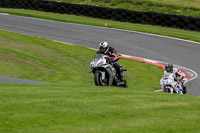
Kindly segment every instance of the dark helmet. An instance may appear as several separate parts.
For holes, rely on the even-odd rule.
[[[101,42],[99,45],[99,50],[105,54],[105,52],[106,54],[109,49],[109,45],[108,42]]]
[[[168,72],[172,72],[173,70],[173,64],[169,63],[165,64],[165,70]]]

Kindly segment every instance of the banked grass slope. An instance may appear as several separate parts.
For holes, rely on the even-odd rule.
[[[51,0],[49,1],[67,2],[67,3],[80,4],[92,5],[109,7],[114,8],[120,8],[138,11],[151,12],[158,12],[163,13],[174,14],[183,15],[200,17],[200,0]]]

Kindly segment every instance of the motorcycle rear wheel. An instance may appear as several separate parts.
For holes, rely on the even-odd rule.
[[[128,86],[126,80],[124,80],[124,84],[120,86],[123,87],[128,88]]]
[[[187,94],[187,90],[186,86],[183,86],[183,94]]]

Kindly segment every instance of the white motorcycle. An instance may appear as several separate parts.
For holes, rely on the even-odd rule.
[[[95,58],[93,60],[90,64],[90,68],[93,70],[90,72],[94,74],[94,79],[96,87],[97,86],[113,86],[128,87],[126,81],[126,79],[122,84],[120,81],[118,74],[117,75],[116,70],[113,66],[112,63],[108,63],[108,61],[106,59],[107,56],[103,54],[96,54]],[[128,71],[122,68],[124,67],[122,66],[121,65],[120,69],[123,74],[123,71]]]
[[[183,77],[179,79],[177,80],[179,81],[175,81],[173,75],[174,74],[168,73],[164,75],[163,76],[160,81],[160,84],[162,88],[163,92],[167,92],[173,94],[173,93],[180,94],[186,94],[187,92],[186,86],[184,84],[185,80],[184,82]]]

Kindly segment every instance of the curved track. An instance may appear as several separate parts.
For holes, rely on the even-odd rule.
[[[191,69],[200,74],[200,44],[198,43],[169,38],[147,34],[140,33],[107,28],[102,28],[98,27],[81,25],[77,24],[65,23],[30,18],[11,15],[0,15],[0,29],[16,32],[48,39],[53,40],[70,43],[93,48],[97,48],[100,41],[104,40],[110,42],[111,46],[115,47],[119,53],[123,53],[128,55],[137,56],[145,58],[167,62],[171,62]],[[200,79],[199,77],[187,83],[188,90],[188,94],[200,95]]]

